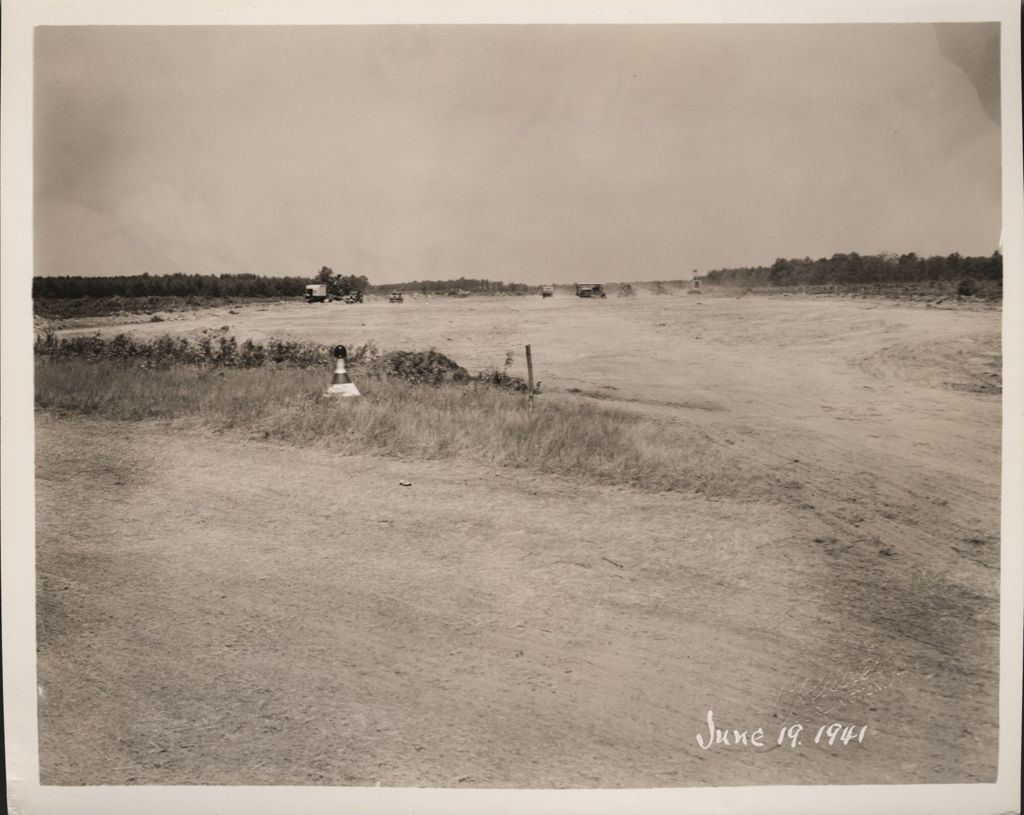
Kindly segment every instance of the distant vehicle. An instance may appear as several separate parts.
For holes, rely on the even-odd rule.
[[[305,287],[305,295],[307,302],[311,303],[318,302],[324,302],[328,300],[328,288],[326,284],[310,284]]]
[[[696,294],[698,295],[702,293],[702,281],[698,279],[691,280],[691,288],[687,289],[687,294]]]
[[[622,297],[630,297],[635,296],[635,292],[631,284],[621,284],[617,292],[617,296]]]
[[[400,303],[404,302],[403,295],[401,291],[392,291],[389,297],[389,303]]]
[[[577,297],[586,298],[606,298],[606,293],[602,284],[575,284],[575,292]]]
[[[541,294],[542,298],[546,298],[553,297],[554,289],[553,285],[542,285],[541,288]]]
[[[361,291],[355,291],[357,292],[352,292],[345,296],[344,301],[347,304],[358,304],[363,303],[363,295]]]

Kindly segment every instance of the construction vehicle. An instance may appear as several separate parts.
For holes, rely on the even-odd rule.
[[[310,284],[305,287],[305,296],[308,303],[321,303],[329,300],[328,287],[326,284]]]
[[[347,304],[359,304],[363,303],[363,295],[361,291],[356,291],[350,293],[344,297],[344,302]]]
[[[389,303],[400,303],[404,302],[402,291],[392,291],[389,297]]]
[[[575,284],[575,292],[577,297],[584,298],[606,298],[606,293],[603,284]]]
[[[553,285],[542,285],[541,288],[541,294],[542,298],[548,298],[553,297],[554,289]]]

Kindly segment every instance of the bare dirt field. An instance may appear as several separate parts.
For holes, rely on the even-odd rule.
[[[882,301],[677,296],[593,301],[574,298],[412,299],[401,305],[285,304],[200,312],[160,323],[74,325],[72,332],[213,333],[377,345],[383,350],[435,347],[471,370],[498,366],[513,352],[512,374],[525,375],[522,346],[530,342],[543,399],[584,399],[641,413],[657,423],[691,423],[772,481],[741,485],[734,499],[642,492],[494,467],[337,454],[152,424],[37,415],[37,564],[41,764],[43,784],[305,784],[475,787],[671,787],[755,784],[949,783],[994,781],[997,747],[1001,367],[999,309],[926,308]],[[698,743],[710,709],[722,728],[764,732],[764,746]],[[814,736],[832,721],[867,729],[846,744]],[[779,729],[800,723],[802,732],[778,745]]]

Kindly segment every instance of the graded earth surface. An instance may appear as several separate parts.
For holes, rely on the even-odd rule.
[[[645,492],[483,464],[353,456],[147,422],[125,423],[36,413],[36,489],[40,758],[43,784],[235,784],[470,787],[678,787],[716,785],[993,782],[997,757],[1001,360],[999,309],[935,308],[871,300],[704,296],[630,298],[409,298],[404,304],[278,304],[200,311],[153,323],[78,322],[59,333],[229,334],[408,349],[435,347],[472,371],[501,365],[513,353],[512,374],[525,375],[523,346],[530,342],[542,399],[588,400],[666,424],[688,423],[741,463],[733,497]],[[706,749],[709,713],[729,736]],[[832,745],[822,728],[835,722],[852,728]]]

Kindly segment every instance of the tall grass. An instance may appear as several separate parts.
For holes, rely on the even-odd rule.
[[[326,370],[286,367],[241,369],[186,366],[142,367],[136,362],[117,360],[87,361],[40,355],[36,365],[36,402],[38,409],[122,420],[178,420],[215,430],[230,430],[254,437],[329,448],[347,453],[371,453],[429,459],[459,459],[514,467],[655,491],[694,491],[717,495],[736,494],[738,465],[694,427],[666,426],[653,420],[580,402],[539,399],[531,411],[524,396],[481,380],[424,385],[382,376],[366,376],[357,382],[364,395],[356,399],[325,398]]]

